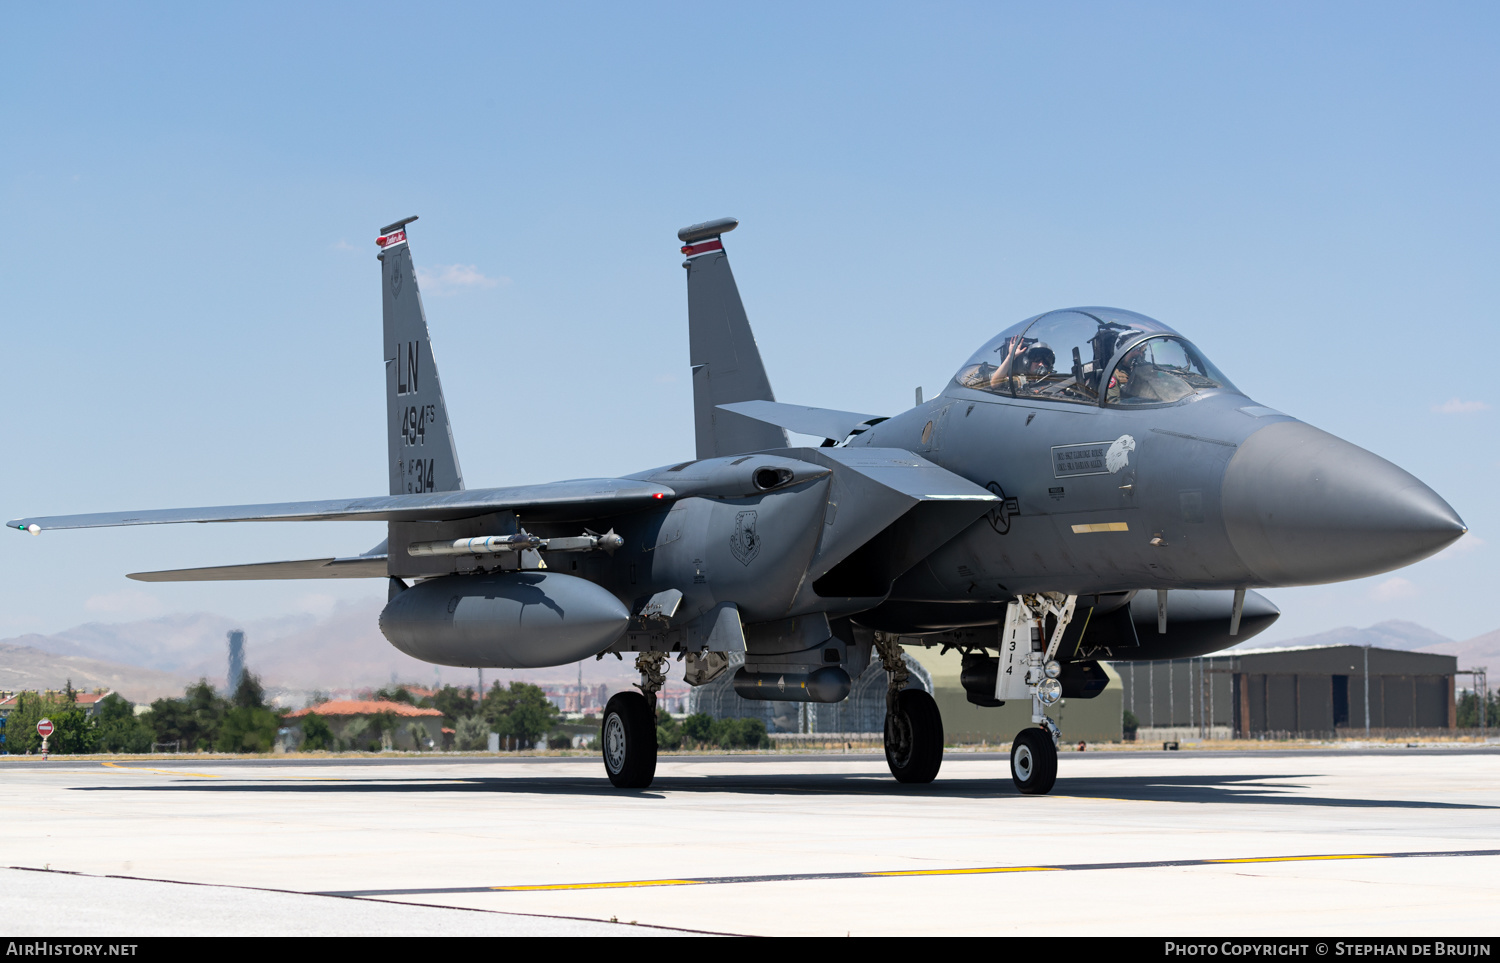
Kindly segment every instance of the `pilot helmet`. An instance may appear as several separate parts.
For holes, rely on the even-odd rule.
[[[1037,342],[1027,348],[1023,355],[1024,365],[1028,370],[1033,366],[1039,363],[1045,365],[1048,370],[1052,369],[1055,364],[1055,352],[1044,342]]]

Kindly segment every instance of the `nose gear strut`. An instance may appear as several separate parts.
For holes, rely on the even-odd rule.
[[[1004,700],[1029,696],[1032,704],[1031,722],[1037,727],[1023,730],[1012,743],[1011,766],[1013,781],[1022,794],[1046,794],[1055,784],[1057,764],[1057,746],[1062,736],[1056,723],[1045,714],[1045,709],[1060,699],[1061,687],[1056,678],[1055,656],[1076,608],[1077,596],[1044,593],[1020,596],[1008,605],[1000,637],[1000,665],[996,675],[995,699]],[[1050,638],[1045,634],[1048,617],[1055,621]]]

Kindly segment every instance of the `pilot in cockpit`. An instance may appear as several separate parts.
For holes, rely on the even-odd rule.
[[[1012,380],[1019,394],[1026,384],[1043,381],[1054,373],[1056,357],[1054,352],[1046,343],[1038,341],[1029,342],[1017,336],[1007,348],[1004,358],[989,375],[988,386],[990,390],[1004,390],[1007,380]]]
[[[1177,375],[1157,364],[1152,356],[1152,341],[1142,341],[1127,351],[1118,364],[1110,381],[1109,398],[1126,403],[1158,403],[1174,401],[1192,392],[1192,388]]]

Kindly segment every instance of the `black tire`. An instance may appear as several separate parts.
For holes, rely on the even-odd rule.
[[[654,708],[650,700],[638,692],[621,692],[613,696],[606,705],[601,728],[600,744],[607,775],[614,786],[627,789],[645,789],[653,782],[657,758],[657,739]]]
[[[885,753],[892,775],[901,783],[924,784],[934,781],[942,762],[944,737],[940,712],[932,696],[923,689],[903,689],[897,696],[894,711],[888,712],[885,723]]]
[[[1049,793],[1055,784],[1057,773],[1057,750],[1049,732],[1038,727],[1025,729],[1020,732],[1013,742],[1011,753],[1011,774],[1016,787],[1022,794],[1039,795]]]

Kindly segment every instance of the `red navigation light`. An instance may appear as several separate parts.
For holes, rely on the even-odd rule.
[[[664,499],[664,493],[653,493],[653,499]]]
[[[377,245],[384,246],[387,239],[384,235],[377,237]]]
[[[689,245],[685,245],[679,250],[685,255],[692,253],[693,248]]]

